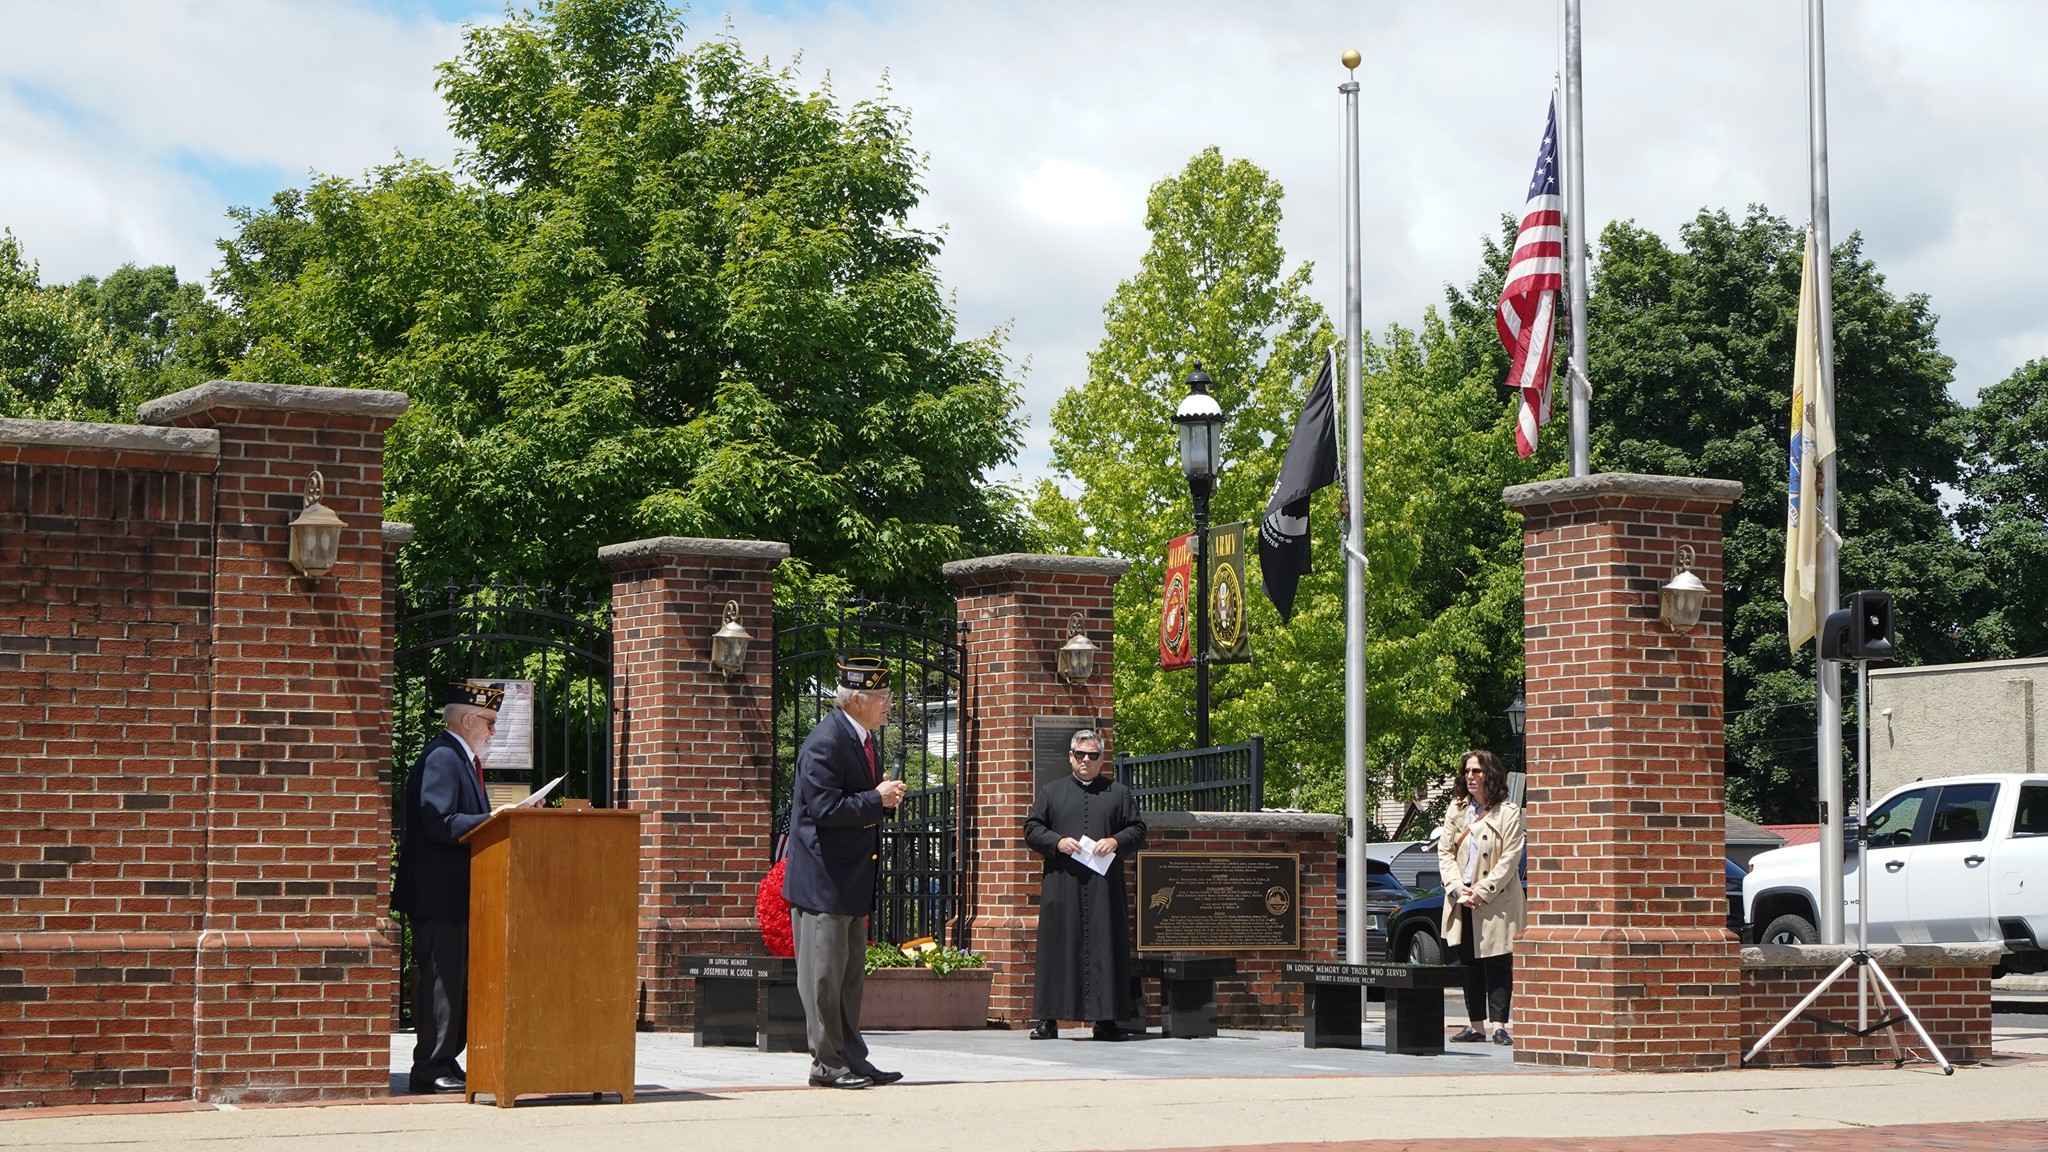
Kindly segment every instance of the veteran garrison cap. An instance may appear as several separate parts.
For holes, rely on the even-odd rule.
[[[468,705],[495,711],[501,707],[504,694],[504,689],[480,682],[467,680],[451,681],[447,686],[443,702],[447,705]]]
[[[841,657],[838,662],[838,683],[840,687],[857,690],[886,689],[889,685],[889,672],[885,661],[878,657]]]

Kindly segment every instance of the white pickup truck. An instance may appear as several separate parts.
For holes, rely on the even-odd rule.
[[[1853,841],[1849,842],[1843,880],[1845,941],[1856,942],[1859,916],[1867,908],[1872,943],[1996,942],[2007,948],[2003,971],[2034,972],[2048,970],[2048,774],[1986,774],[1918,781],[1893,791],[1873,807],[1868,822],[1868,901],[1864,901]],[[1751,939],[1767,943],[1810,943],[1818,941],[1819,844],[1804,844],[1758,854],[1744,883],[1744,906]]]

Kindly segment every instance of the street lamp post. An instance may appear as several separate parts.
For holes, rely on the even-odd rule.
[[[1506,710],[1508,724],[1516,742],[1516,764],[1515,773],[1521,777],[1520,788],[1511,777],[1510,782],[1511,798],[1516,805],[1521,805],[1527,777],[1525,728],[1526,724],[1526,706],[1522,687],[1518,686],[1516,695]]]
[[[1213,382],[1197,362],[1186,380],[1188,392],[1175,413],[1182,467],[1192,496],[1195,519],[1195,606],[1196,630],[1194,659],[1196,675],[1195,742],[1198,748],[1210,747],[1209,642],[1209,598],[1207,564],[1207,539],[1209,503],[1221,464],[1219,433],[1225,415],[1208,390]]]

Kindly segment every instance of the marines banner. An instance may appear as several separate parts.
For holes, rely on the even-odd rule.
[[[1189,612],[1192,595],[1192,549],[1194,534],[1189,533],[1170,540],[1167,547],[1160,633],[1160,667],[1170,670],[1191,667],[1193,662],[1192,625]]]

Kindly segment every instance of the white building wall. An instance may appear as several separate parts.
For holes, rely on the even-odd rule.
[[[1916,780],[1983,772],[2048,772],[2048,749],[2040,746],[2048,736],[2048,657],[1983,663],[1871,669],[1870,682],[1873,711],[1870,717],[1871,773],[1870,792],[1873,801],[1899,786]],[[1854,776],[1849,776],[1852,799]]]

